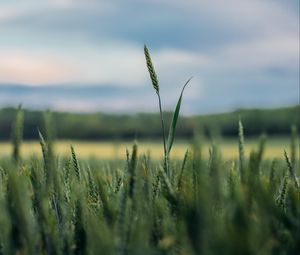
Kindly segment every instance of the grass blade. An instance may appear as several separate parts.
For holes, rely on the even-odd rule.
[[[244,142],[244,130],[243,125],[240,119],[238,125],[239,126],[238,131],[239,142],[238,140],[239,148],[239,169],[240,173],[241,181],[243,184],[245,182],[244,163],[245,159]]]
[[[20,149],[22,141],[23,131],[24,119],[24,115],[21,104],[18,108],[17,110],[16,117],[14,125],[13,133],[12,134],[13,152],[13,159],[14,159],[16,163],[19,163],[21,157],[20,153]]]
[[[286,162],[288,167],[290,178],[293,179],[294,183],[295,183],[295,187],[300,190],[300,185],[299,180],[295,172],[295,169],[294,169],[290,160],[288,156],[286,151],[284,149],[284,154]]]
[[[186,87],[192,78],[189,78],[186,83],[185,83],[183,87],[178,101],[175,109],[170,127],[169,132],[167,143],[167,156],[169,155],[172,148],[173,142],[174,142],[175,134],[176,129],[179,115],[181,104],[183,93]]]

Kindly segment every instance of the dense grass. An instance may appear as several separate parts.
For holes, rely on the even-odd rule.
[[[49,141],[42,141],[43,159],[34,157],[16,162],[13,157],[0,159],[0,231],[1,254],[164,254],[298,254],[299,250],[300,189],[296,186],[295,178],[299,173],[299,160],[296,156],[295,169],[283,158],[275,161],[263,160],[264,146],[258,146],[256,151],[244,156],[243,178],[242,182],[238,159],[230,161],[223,161],[217,146],[212,145],[209,160],[204,160],[201,156],[201,141],[195,139],[193,149],[179,160],[171,160],[169,177],[161,170],[162,162],[153,160],[148,155],[138,155],[138,144],[128,153],[127,160],[103,161],[96,160],[82,161],[76,157],[76,147],[70,151],[70,157],[61,158],[51,149]],[[295,156],[288,154],[288,161]]]
[[[48,111],[44,116],[44,133],[39,133],[42,157],[34,156],[24,159],[20,153],[20,146],[22,142],[22,108],[18,109],[13,134],[13,156],[0,159],[0,254],[72,254],[160,255],[243,254],[300,254],[300,211],[299,160],[296,153],[297,135],[296,127],[292,128],[290,151],[282,153],[282,158],[275,160],[264,159],[266,137],[262,136],[255,150],[248,154],[245,150],[244,132],[242,122],[236,128],[239,156],[231,160],[224,160],[216,142],[217,136],[213,137],[208,159],[203,157],[202,140],[200,134],[194,137],[192,148],[176,160],[172,159],[171,149],[173,144],[182,96],[182,92],[174,112],[168,135],[163,131],[163,160],[153,160],[149,154],[139,154],[139,147],[137,143],[133,144],[132,149],[127,150],[123,160],[102,161],[98,159],[82,160],[76,155],[76,146],[70,145],[69,156],[65,157],[56,154],[53,145],[52,117]],[[159,95],[159,87],[152,63],[147,59],[148,66],[154,89]],[[160,106],[161,123],[163,121],[163,113]]]

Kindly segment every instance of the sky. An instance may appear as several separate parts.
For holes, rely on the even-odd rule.
[[[181,110],[186,114],[221,112],[247,107],[280,107],[299,103],[299,0],[284,1],[274,0],[159,0],[44,0],[32,1],[0,0],[0,106],[15,106],[21,103],[27,108],[88,112],[95,111],[124,113],[157,111],[157,101],[147,70],[143,53],[144,43],[149,48],[159,81],[164,109],[171,110],[175,105],[182,86],[189,77],[193,78],[185,93]]]

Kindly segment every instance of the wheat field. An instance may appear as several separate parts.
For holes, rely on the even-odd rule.
[[[70,143],[74,146],[79,157],[86,159],[93,157],[106,160],[119,159],[123,159],[126,154],[126,149],[130,148],[133,142],[111,141],[82,141],[62,140],[60,141],[55,141],[54,144],[55,151],[62,156],[68,156],[70,149]],[[265,153],[264,157],[268,159],[277,158],[282,158],[284,149],[289,151],[290,143],[290,137],[272,137],[267,139]],[[232,138],[219,140],[218,143],[223,159],[233,159],[238,156],[237,139]],[[138,141],[139,147],[139,151],[143,154],[150,153],[155,160],[163,158],[163,149],[159,141]],[[21,146],[21,153],[23,157],[29,157],[33,155],[40,155],[41,157],[40,145],[38,141],[24,141]],[[180,159],[187,149],[191,149],[191,142],[185,141],[176,141],[171,156],[176,159]],[[11,142],[0,142],[0,157],[9,156],[13,149]],[[245,149],[246,155],[249,155],[251,150],[256,149],[259,138],[248,138],[245,143]],[[208,158],[209,154],[209,149],[211,145],[211,141],[205,140],[203,142],[203,156]],[[299,155],[299,144],[297,147],[297,155]]]

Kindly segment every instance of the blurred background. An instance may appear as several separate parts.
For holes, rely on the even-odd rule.
[[[196,1],[166,0],[117,0],[113,1],[99,0],[61,0],[27,1],[1,0],[0,5],[0,106],[0,140],[10,139],[10,128],[15,114],[12,108],[20,104],[27,109],[25,120],[24,139],[37,139],[36,127],[42,126],[42,111],[49,109],[55,112],[56,136],[62,139],[121,139],[152,137],[160,137],[157,101],[146,67],[143,52],[143,45],[148,44],[160,83],[164,110],[170,112],[175,105],[182,86],[190,76],[194,77],[184,96],[182,112],[186,119],[179,124],[179,137],[190,137],[199,126],[207,133],[214,125],[222,135],[236,135],[238,115],[242,117],[249,135],[257,135],[263,132],[281,135],[289,133],[291,124],[299,125],[299,1],[259,0]],[[231,112],[223,115],[213,114]],[[253,108],[257,110],[240,110]]]

